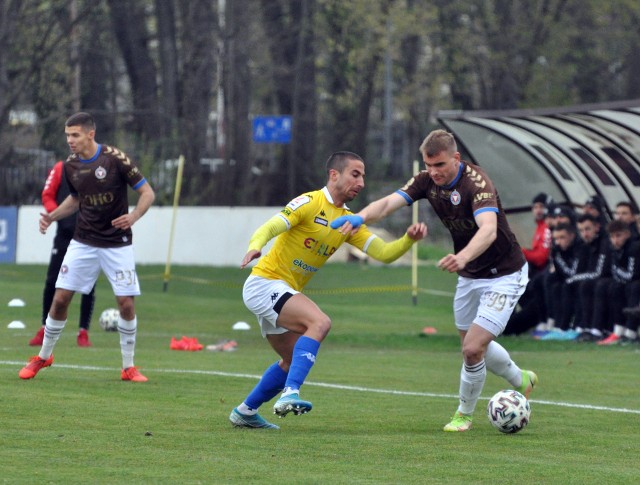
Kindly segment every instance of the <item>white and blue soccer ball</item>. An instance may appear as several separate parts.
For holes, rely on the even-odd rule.
[[[106,331],[117,331],[117,328],[120,315],[118,309],[110,308],[103,311],[100,316],[99,320],[99,324],[102,329]]]
[[[530,419],[531,410],[529,402],[525,396],[519,392],[514,390],[502,390],[495,394],[489,401],[487,408],[487,414],[490,424],[503,433],[517,433],[526,427]]]

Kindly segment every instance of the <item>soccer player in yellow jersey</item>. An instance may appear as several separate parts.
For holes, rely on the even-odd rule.
[[[320,190],[306,193],[292,200],[277,214],[256,230],[250,241],[249,248],[241,264],[241,269],[262,255],[261,250],[272,238],[276,238],[273,247],[254,267],[243,288],[243,299],[246,305],[257,317],[262,334],[281,358],[266,370],[259,382],[242,403],[231,412],[230,421],[235,427],[279,429],[258,415],[258,408],[282,391],[282,395],[274,405],[274,413],[283,418],[290,412],[297,415],[309,412],[312,408],[312,403],[300,399],[299,391],[316,359],[319,347],[331,328],[331,320],[315,303],[300,291],[344,241],[351,244],[375,259],[387,263],[394,261],[408,250],[413,243],[425,237],[427,230],[425,223],[412,224],[401,238],[389,243],[374,235],[364,226],[355,235],[344,235],[328,226],[330,221],[342,215],[352,214],[345,204],[354,199],[364,186],[365,167],[363,159],[354,153],[342,151],[331,155],[326,163],[328,179],[327,185]]]

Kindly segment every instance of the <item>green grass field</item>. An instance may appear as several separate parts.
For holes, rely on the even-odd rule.
[[[276,359],[241,300],[241,286],[248,272],[232,268],[174,267],[167,292],[163,292],[163,267],[138,267],[143,293],[137,301],[139,326],[136,362],[150,382],[139,384],[120,381],[120,354],[117,334],[101,331],[96,320],[101,310],[114,306],[113,294],[101,276],[89,349],[75,346],[79,297],[73,301],[69,322],[55,350],[55,363],[30,381],[21,381],[16,373],[38,349],[26,345],[38,327],[44,266],[0,266],[1,321],[0,391],[0,483],[170,483],[303,483],[307,484],[362,483],[537,483],[637,483],[640,472],[640,349],[636,347],[600,348],[592,344],[536,341],[525,337],[499,339],[519,365],[537,371],[541,382],[531,397],[532,417],[529,426],[517,435],[502,435],[491,427],[484,414],[488,397],[508,384],[490,374],[470,433],[442,433],[442,428],[456,408],[461,357],[451,315],[451,299],[456,277],[421,267],[418,305],[411,304],[409,268],[334,264],[325,266],[306,291],[333,320],[333,330],[323,345],[302,395],[315,404],[312,413],[275,420],[282,428],[277,431],[233,429],[228,421],[229,412],[245,397],[265,368]],[[196,336],[203,345],[231,338],[239,343],[236,352],[182,352],[169,350],[170,337]],[[249,321],[251,331],[232,331],[234,321]],[[26,330],[7,329],[12,319],[26,322]],[[435,336],[419,336],[425,325],[439,329]],[[26,307],[7,307],[12,298],[24,299]],[[268,419],[275,419],[268,405],[261,412]]]

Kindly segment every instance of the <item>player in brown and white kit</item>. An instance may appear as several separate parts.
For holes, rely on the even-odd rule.
[[[123,366],[121,380],[143,382],[147,380],[133,364],[137,327],[134,297],[140,294],[140,286],[137,278],[132,243],[132,225],[148,211],[155,198],[154,191],[135,165],[126,154],[116,148],[96,143],[95,138],[95,122],[90,114],[80,112],[71,116],[65,123],[65,132],[68,144],[72,153],[65,162],[65,173],[71,194],[51,213],[42,213],[38,224],[43,235],[51,224],[78,211],[77,224],[59,273],[53,301],[46,322],[42,348],[18,374],[21,379],[31,379],[43,368],[53,364],[53,349],[67,321],[68,308],[75,292],[88,293],[93,287],[101,270],[110,282],[116,298],[120,315],[118,326]],[[139,199],[132,212],[128,212],[128,186],[139,192]]]
[[[426,198],[452,236],[455,251],[441,259],[437,265],[444,271],[457,272],[459,276],[454,301],[454,318],[461,340],[463,357],[459,393],[459,406],[451,421],[444,427],[444,431],[456,432],[470,430],[472,423],[472,417],[486,378],[486,369],[506,379],[513,388],[528,396],[538,378],[532,371],[522,370],[512,361],[507,351],[494,340],[504,329],[528,281],[528,266],[514,235],[510,229],[496,189],[486,173],[479,167],[461,160],[454,137],[443,130],[435,130],[426,137],[420,148],[426,168],[399,190],[370,204],[356,215],[344,216],[332,222],[331,226],[345,233],[356,230],[364,222],[369,224],[383,218],[400,208]]]

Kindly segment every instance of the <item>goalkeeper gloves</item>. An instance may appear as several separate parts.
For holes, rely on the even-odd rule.
[[[343,225],[347,222],[351,223],[353,229],[357,229],[362,225],[364,221],[362,217],[358,215],[344,215],[346,216],[341,216],[337,218],[330,223],[330,227],[333,229],[337,229]]]

